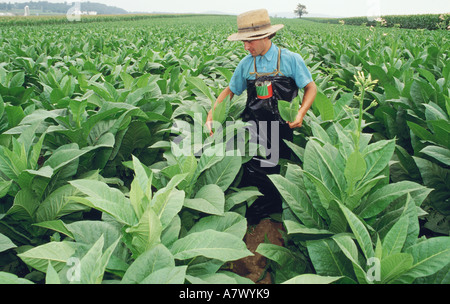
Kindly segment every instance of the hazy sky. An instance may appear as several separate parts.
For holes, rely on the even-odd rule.
[[[422,0],[223,0],[219,1],[213,0],[89,0],[92,2],[97,2],[119,7],[131,12],[137,11],[146,12],[200,13],[212,11],[217,11],[230,14],[238,14],[253,9],[264,8],[268,9],[270,14],[273,14],[293,11],[298,3],[305,4],[310,15],[315,15],[319,14],[343,17],[356,16],[365,16],[397,14],[412,14],[443,13],[450,12],[450,0],[430,0],[426,1]],[[62,2],[65,0],[46,0],[50,2]],[[10,2],[28,2],[20,0],[8,0]],[[69,3],[74,1],[66,0]],[[6,1],[0,0],[1,3]]]

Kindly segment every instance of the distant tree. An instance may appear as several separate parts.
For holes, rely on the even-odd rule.
[[[306,10],[306,6],[302,4],[298,4],[295,10],[294,11],[295,14],[299,16],[300,19],[303,15],[305,15],[309,13]]]
[[[51,3],[48,1],[33,1],[17,3],[13,3],[4,1],[0,5],[0,10],[4,11],[19,10],[23,10],[25,6],[29,6],[30,10],[43,12],[47,13],[62,14],[66,14],[69,8],[71,8],[74,1],[61,1],[61,3]],[[126,14],[129,13],[125,10],[117,7],[109,6],[108,5],[95,2],[88,1],[81,3],[81,11],[97,11],[98,14]]]

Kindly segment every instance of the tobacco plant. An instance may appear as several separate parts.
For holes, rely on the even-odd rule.
[[[375,82],[360,73],[355,79],[360,91],[356,97],[360,105],[356,120],[353,113],[342,103],[338,100],[334,107],[334,112],[346,112],[350,119],[345,125],[335,122],[325,128],[321,126],[321,121],[314,117],[310,121],[313,134],[303,151],[291,143],[292,147],[302,161],[302,165],[289,164],[284,175],[273,175],[269,177],[277,187],[286,205],[283,215],[283,222],[294,243],[294,252],[306,248],[315,273],[324,276],[340,277],[343,283],[411,283],[417,279],[448,271],[449,245],[449,237],[440,237],[429,239],[419,239],[419,226],[418,215],[424,213],[420,206],[431,191],[424,186],[411,181],[390,182],[390,163],[395,150],[395,142],[391,140],[383,140],[372,142],[371,134],[363,133],[363,115],[373,104],[366,109],[362,106],[365,94],[373,89]],[[262,246],[260,252],[270,258],[276,255],[277,249],[267,253]]]
[[[234,30],[235,17],[185,16],[176,18],[153,17],[121,18],[108,22],[62,24],[56,29],[46,25],[46,20],[29,27],[2,25],[0,60],[0,283],[253,283],[229,270],[228,262],[250,255],[243,241],[247,228],[245,206],[262,194],[254,188],[238,188],[242,164],[251,158],[240,149],[256,151],[246,132],[249,126],[240,119],[246,100],[245,94],[223,102],[214,113],[215,131],[212,137],[203,124],[218,94],[229,84],[234,69],[246,53],[244,49],[223,39]],[[296,20],[279,20],[288,26],[273,40],[279,45],[301,54],[320,90],[301,130],[295,130],[294,142],[287,142],[294,154],[292,159],[282,161],[282,174],[269,176],[284,200],[284,213],[276,217],[285,225],[285,247],[264,243],[256,250],[269,259],[269,270],[275,283],[448,283],[449,255],[448,218],[448,141],[449,93],[448,34],[444,31],[422,32],[397,29],[336,26]],[[283,104],[281,112],[296,112],[297,103]]]

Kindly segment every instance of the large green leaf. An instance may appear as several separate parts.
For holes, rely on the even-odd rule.
[[[160,269],[171,267],[171,268],[175,267],[175,261],[173,256],[169,250],[163,245],[159,244],[141,254],[130,266],[125,273],[121,282],[125,284],[130,284],[141,283],[146,277]]]
[[[413,259],[412,267],[403,276],[398,279],[404,282],[412,282],[414,279],[431,275],[440,270],[448,264],[450,260],[450,237],[435,237],[420,242],[408,248],[406,252],[412,255]]]
[[[350,278],[353,277],[353,273],[352,264],[346,257],[335,241],[328,238],[326,239],[314,240],[306,242],[308,253],[315,270],[317,274],[324,276],[345,276]]]
[[[403,181],[395,183],[389,184],[383,187],[372,193],[362,205],[358,211],[359,215],[364,218],[369,218],[374,216],[378,214],[384,210],[395,200],[399,198],[404,195],[409,194],[413,197],[418,196],[417,203],[423,201],[426,197],[432,190],[414,182],[406,181]]]
[[[167,247],[171,247],[172,244],[179,238],[182,227],[180,215],[176,215],[167,227],[162,231],[161,236],[161,242]]]
[[[49,221],[41,222],[33,225],[40,227],[53,230],[63,234],[73,239],[75,237],[74,236],[65,223],[61,220],[52,220],[54,221]]]
[[[404,273],[410,269],[413,263],[413,258],[410,254],[406,253],[401,253],[397,252],[381,260],[381,270],[380,268],[381,276],[381,282],[384,284],[392,282]]]
[[[140,187],[144,193],[148,196],[149,199],[151,199],[151,184],[149,184],[149,179],[150,181],[152,177],[152,173],[150,170],[150,175],[149,177],[148,171],[140,161],[138,158],[133,155],[132,157],[133,161],[133,169],[135,173],[135,178],[138,182]]]
[[[407,124],[410,129],[411,129],[412,133],[416,135],[418,137],[423,140],[434,142],[435,142],[435,138],[433,134],[428,130],[418,124],[415,123],[410,121],[407,121]]]
[[[323,93],[321,92],[317,92],[317,94],[316,98],[314,102],[314,107],[316,107],[319,111],[321,118],[322,121],[333,120],[334,118],[334,108],[332,103],[328,97]]]
[[[185,281],[186,273],[188,266],[178,266],[174,267],[168,267],[156,270],[156,271],[150,274],[143,280],[142,280],[141,284],[183,284]]]
[[[434,146],[430,145],[421,150],[420,152],[425,154],[431,157],[448,166],[450,166],[450,149],[445,148],[437,146]]]
[[[427,82],[426,82],[422,79],[414,79],[411,85],[411,92],[410,90],[411,97],[414,102],[417,106],[427,103],[430,101],[434,91],[433,87]]]
[[[189,234],[206,230],[211,229],[216,231],[229,233],[234,235],[241,239],[243,239],[247,231],[247,222],[245,218],[241,215],[237,213],[231,212],[226,212],[221,216],[217,215],[207,216],[202,218],[189,230]]]
[[[425,159],[417,157],[413,157],[415,163],[420,171],[420,175],[425,186],[431,189],[435,189],[429,194],[430,201],[433,207],[443,214],[447,214],[450,210],[448,202],[449,194],[448,190],[450,186],[449,182],[450,170],[435,163]]]
[[[132,181],[129,194],[130,202],[132,206],[137,217],[137,218],[141,218],[143,214],[148,207],[150,203],[150,201],[146,195],[144,193],[137,179],[136,178]],[[151,185],[151,180],[150,182],[150,187]]]
[[[10,188],[13,183],[13,180],[5,181],[0,180],[0,198],[2,198],[7,195]]]
[[[160,171],[171,180],[175,175],[185,174],[184,180],[180,181],[178,188],[181,190],[185,190],[189,195],[197,177],[195,174],[198,165],[196,157],[193,155],[182,155],[176,158],[176,163],[165,168]]]
[[[293,212],[300,220],[304,225],[310,228],[316,228],[321,229],[325,228],[324,222],[317,211],[312,204],[309,198],[306,193],[299,188],[293,183],[280,175],[269,175],[270,180],[274,183],[281,195]]]
[[[54,268],[58,271],[62,269],[65,265],[67,261],[75,252],[75,248],[73,243],[65,242],[50,242],[31,249],[18,255],[26,264],[42,272],[46,272],[48,267],[48,263],[51,262]]]
[[[394,248],[398,248],[403,238],[402,233],[402,227],[397,227],[393,230],[393,226],[400,221],[402,217],[407,217],[407,227],[406,238],[404,241],[403,248],[407,248],[415,244],[419,236],[420,230],[418,215],[418,209],[414,200],[409,193],[404,200],[399,200],[397,204],[394,205],[383,213],[383,214],[373,225],[373,227],[378,233],[383,242],[389,242],[390,244],[386,243],[386,251],[390,251]],[[387,234],[391,234],[389,237],[389,241],[385,240]]]
[[[153,196],[152,191],[152,181],[153,175],[150,170],[150,177],[147,172],[147,171],[141,162],[133,155],[133,168],[135,173],[135,177],[131,185],[130,194],[130,201],[138,218],[140,218],[145,211],[148,207]]]
[[[303,171],[305,178],[305,183],[308,194],[313,200],[316,196],[323,209],[328,209],[333,201],[337,201],[340,199],[332,191],[326,183],[325,181],[330,181],[327,178],[323,179],[319,178],[307,171]],[[317,201],[316,204],[317,206]]]
[[[224,232],[220,232],[208,229],[203,231],[190,234],[176,241],[170,249],[176,259],[184,260],[200,256],[219,260],[223,262],[237,260],[253,254],[246,248],[245,243],[240,239],[234,235]]]
[[[70,185],[65,185],[57,189],[51,193],[40,203],[38,208],[36,212],[36,221],[41,222],[55,220],[61,217],[78,211],[82,211],[88,208],[84,205],[76,202],[68,197],[80,195],[81,193],[79,190],[73,186],[69,184]]]
[[[227,115],[229,107],[230,101],[229,95],[227,98],[226,98],[221,102],[216,105],[215,108],[212,108],[213,122],[214,122],[213,127],[218,128],[214,125],[218,123],[223,124],[224,123],[228,115]]]
[[[140,219],[138,224],[126,229],[126,233],[130,234],[131,239],[131,243],[133,247],[132,251],[134,252],[136,256],[144,252],[153,247],[161,242],[160,238],[163,228],[160,220],[157,214],[153,210],[152,208],[148,208],[144,213]]]
[[[227,271],[222,272],[210,274],[194,276],[190,275],[186,275],[186,280],[193,284],[245,284],[250,285],[255,283],[252,280],[242,277],[237,274]]]
[[[448,149],[450,149],[450,123],[448,119],[443,120],[443,119],[440,120],[428,121],[429,124],[434,133],[436,143]]]
[[[372,144],[366,147],[363,152],[363,156],[364,154],[367,168],[363,180],[369,180],[373,178],[377,175],[381,173],[389,164],[389,162],[392,158],[395,148],[395,141],[391,140],[387,141],[380,141]]]
[[[189,208],[209,214],[219,215],[223,215],[224,211],[225,198],[223,190],[218,186],[214,184],[209,184],[211,185],[206,185],[199,189],[193,199],[185,199],[184,206]]]
[[[341,204],[339,204],[340,207],[345,216],[352,231],[361,248],[366,259],[370,259],[370,258],[374,257],[374,253],[372,241],[369,233],[363,222],[352,212],[348,208]]]
[[[400,253],[403,247],[406,240],[408,229],[409,220],[407,216],[402,216],[393,226],[389,231],[383,240],[382,249],[383,247],[383,256],[389,256],[393,254]]]
[[[257,190],[257,188],[251,189],[253,188],[241,188],[234,192],[230,193],[228,192],[225,198],[225,211],[229,211],[230,210],[235,206],[245,202],[255,200],[258,196],[262,196],[262,193]]]
[[[197,166],[196,171],[194,176],[197,178],[203,172],[222,160],[223,159],[225,155],[224,148],[223,144],[216,144],[211,147],[206,148],[201,155]]]
[[[323,147],[315,141],[309,141],[306,146],[304,157],[305,161],[304,166],[305,175],[319,188],[317,190],[322,200],[322,204],[327,205],[331,199],[341,199],[345,191],[345,187],[346,183],[344,174],[345,162],[340,155],[336,148],[329,144],[325,144]]]
[[[16,246],[9,238],[1,233],[0,234],[0,252],[2,252],[8,250],[12,248],[15,248]]]
[[[163,229],[167,227],[175,216],[180,212],[183,206],[184,201],[185,197],[185,192],[177,189],[172,186],[169,185],[164,188],[156,192],[151,202],[150,207],[154,210],[155,214],[159,217]]]
[[[79,278],[74,278],[73,283],[90,284],[99,284],[102,282],[106,267],[110,259],[112,254],[120,239],[118,239],[109,247],[103,252],[104,243],[104,239],[103,234],[89,250],[80,261],[80,273],[79,282],[77,279]]]
[[[0,284],[9,284],[7,285],[16,284],[35,284],[31,281],[23,278],[19,278],[17,275],[10,273],[4,272],[0,272]]]
[[[132,226],[138,222],[133,208],[129,200],[122,192],[117,189],[109,187],[106,183],[100,181],[90,180],[74,180],[69,183],[87,196],[85,197],[70,197],[70,199],[107,213],[114,217],[119,222],[127,225]]]
[[[56,171],[64,166],[77,159],[88,152],[88,150],[79,149],[79,146],[74,143],[72,144],[64,145],[55,150],[51,156],[44,162],[43,167],[47,166],[51,167],[55,171]]]
[[[354,187],[357,182],[362,179],[366,171],[366,163],[362,154],[357,149],[351,153],[347,159],[344,173],[347,183],[347,193],[352,194],[354,190]],[[354,206],[349,206],[352,211]]]
[[[358,282],[361,284],[365,284],[369,282],[369,275],[364,269],[361,265],[359,261],[359,256],[357,247],[354,241],[351,236],[344,234],[338,234],[333,237],[333,239],[339,247],[340,249],[352,264],[354,273]]]
[[[121,228],[113,222],[97,220],[79,220],[69,224],[65,224],[65,226],[71,233],[73,237],[77,244],[84,244],[90,247],[96,242],[97,242],[102,235],[104,240],[105,249],[111,245],[120,237],[121,233]]]
[[[241,168],[242,162],[241,157],[235,156],[225,156],[224,158],[210,167],[209,169],[205,170],[199,179],[201,185],[215,184],[220,187],[225,192],[234,180],[239,172]]]
[[[296,276],[305,272],[307,263],[304,259],[302,255],[295,250],[291,250],[285,247],[273,244],[266,243],[262,243],[257,247],[256,252],[277,263],[272,266],[275,274],[275,279],[272,283],[278,283],[283,281],[287,278],[291,278]]]
[[[284,224],[286,227],[287,233],[296,237],[302,240],[312,240],[316,239],[327,238],[333,235],[333,232],[328,231],[328,230],[313,228],[309,228],[297,222],[295,222],[290,220],[286,220],[285,219]]]
[[[322,276],[314,274],[302,274],[286,281],[282,283],[285,284],[330,284],[342,278],[343,277],[336,277]]]
[[[8,210],[7,214],[12,215],[17,219],[24,220],[33,221],[35,217],[35,212],[39,205],[39,201],[35,195],[31,190],[27,189],[21,189],[15,197],[13,206]]]
[[[57,272],[52,265],[52,263],[48,263],[48,266],[46,274],[45,284],[49,285],[50,284],[61,284],[61,281]]]
[[[293,122],[295,121],[298,114],[300,103],[300,98],[298,95],[295,99],[290,102],[282,100],[278,100],[278,108],[281,118],[287,122]]]
[[[25,147],[23,145],[23,149],[18,150],[13,148],[15,151],[11,151],[6,147],[2,145],[0,148],[0,171],[10,179],[13,180],[18,181],[18,178],[21,173],[22,172],[27,169],[26,159],[26,155],[24,155],[25,151]],[[13,139],[13,143],[18,143]]]
[[[193,88],[195,88],[197,89],[207,97],[211,102],[212,104],[215,100],[215,99],[212,94],[210,89],[207,86],[203,80],[197,77],[186,77],[186,80],[189,85]]]

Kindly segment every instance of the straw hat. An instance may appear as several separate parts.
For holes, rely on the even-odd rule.
[[[233,34],[228,37],[228,41],[241,41],[246,40],[248,41],[253,40],[262,39],[271,35],[280,30],[285,26],[281,24],[277,25],[271,25],[271,23],[267,9],[260,9],[247,12],[241,14],[237,16],[238,33]]]

